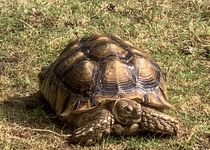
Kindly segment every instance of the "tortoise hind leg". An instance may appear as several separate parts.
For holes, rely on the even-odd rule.
[[[165,114],[160,112],[153,109],[151,109],[147,107],[142,107],[142,119],[139,125],[140,125],[140,130],[152,131],[153,132],[166,134],[175,135],[179,134],[180,126],[179,121],[178,121],[174,118]]]
[[[100,141],[104,135],[110,134],[112,126],[114,123],[114,121],[112,117],[110,112],[107,110],[99,108],[94,109],[90,110],[89,110],[83,113],[76,116],[75,115],[76,120],[74,120],[76,123],[77,128],[72,135],[69,140],[70,143],[75,144],[77,143],[81,145],[93,145]]]

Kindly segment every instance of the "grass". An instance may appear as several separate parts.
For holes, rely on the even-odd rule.
[[[71,38],[96,33],[109,33],[117,35],[150,53],[153,57],[167,74],[169,97],[169,102],[177,108],[166,112],[179,118],[185,127],[185,131],[181,137],[177,138],[168,137],[170,138],[155,137],[151,135],[130,137],[114,137],[112,136],[105,138],[102,144],[84,149],[124,149],[128,150],[141,149],[184,149],[188,150],[195,149],[210,149],[210,82],[209,70],[210,50],[210,2],[207,0],[135,0],[91,0],[87,1],[83,0],[67,0],[63,1],[53,0],[14,0],[8,1],[4,0],[0,0],[0,149],[83,149],[82,147],[72,145],[68,145],[68,128],[64,128],[64,124],[56,120],[50,112],[46,112],[44,105],[37,103],[39,98],[36,94],[38,90],[37,75],[41,67],[51,62],[55,59]]]

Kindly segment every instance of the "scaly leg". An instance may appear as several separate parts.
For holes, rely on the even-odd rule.
[[[93,145],[100,141],[104,135],[110,134],[111,133],[111,129],[114,123],[114,120],[109,111],[101,108],[94,108],[83,113],[79,114],[74,117],[75,118],[76,126],[78,127],[70,138],[69,142],[75,144],[77,143],[81,145]]]
[[[140,130],[151,131],[153,132],[167,134],[176,135],[178,134],[180,129],[180,125],[179,121],[172,117],[160,112],[150,108],[146,107],[142,107],[142,118],[140,124],[139,122],[140,128],[139,126]]]

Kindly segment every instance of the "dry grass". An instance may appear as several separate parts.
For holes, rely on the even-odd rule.
[[[39,0],[14,0],[8,1],[4,0],[0,0],[0,99],[0,149],[84,149],[81,147],[68,144],[68,138],[69,130],[68,126],[58,121],[54,114],[48,110],[44,104],[40,103],[40,99],[36,93],[38,90],[37,75],[41,67],[53,61],[69,40],[70,38],[95,33],[109,33],[118,35],[130,41],[150,53],[167,73],[169,96],[169,102],[174,105],[176,109],[167,112],[181,120],[185,128],[183,135],[177,138],[170,137],[164,138],[151,135],[146,135],[134,137],[115,137],[111,136],[107,138],[99,145],[83,148],[87,149],[186,149],[206,149],[210,149],[210,94],[209,84],[210,78],[209,74],[210,46],[210,2],[207,0],[150,0],[117,0],[113,1],[109,0],[92,0],[88,1],[78,0],[61,1],[55,0],[49,0],[45,1]]]

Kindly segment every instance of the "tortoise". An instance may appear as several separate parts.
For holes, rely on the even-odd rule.
[[[166,81],[162,71],[156,62],[147,54],[143,51],[137,48],[127,41],[123,41],[120,37],[112,35],[103,35],[95,34],[71,40],[55,61],[47,67],[44,67],[39,74],[39,84],[41,93],[59,118],[63,121],[66,121],[74,126],[75,130],[70,138],[70,143],[78,143],[82,145],[92,145],[100,141],[103,136],[112,133],[120,135],[131,135],[140,131],[149,131],[172,135],[177,135],[179,129],[179,121],[175,118],[163,113],[164,109],[173,107],[167,101]]]

